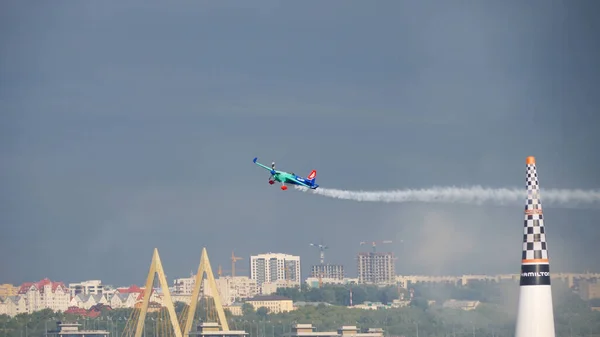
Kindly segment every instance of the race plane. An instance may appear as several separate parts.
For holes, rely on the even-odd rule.
[[[287,188],[286,183],[297,185],[312,189],[316,189],[320,186],[315,183],[316,177],[316,170],[312,170],[310,174],[305,178],[298,176],[293,173],[283,172],[285,171],[279,171],[275,169],[275,163],[273,162],[270,168],[258,162],[256,157],[252,160],[255,164],[271,172],[271,176],[269,178],[269,184],[273,185],[277,181],[282,184],[281,189],[285,191]]]

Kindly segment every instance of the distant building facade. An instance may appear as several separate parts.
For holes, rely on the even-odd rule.
[[[345,276],[344,269],[343,265],[324,264],[315,265],[311,266],[311,277],[316,278],[320,278],[318,277],[329,279],[334,279],[343,280]]]
[[[18,292],[19,288],[11,284],[3,284],[1,285],[0,286],[0,298],[4,298],[12,296],[16,296]]]
[[[91,308],[100,304],[103,305],[110,305],[111,301],[101,294],[96,295],[84,294],[81,293],[71,298],[70,302],[69,307],[74,307],[81,308],[87,310],[91,309]]]
[[[301,277],[300,256],[278,253],[267,253],[251,256],[250,259],[250,278],[256,281],[258,286],[262,286],[263,283],[279,283],[283,281],[290,286],[300,286],[301,282]]]
[[[78,283],[73,283],[69,284],[69,289],[71,297],[74,297],[80,294],[85,295],[102,295],[104,292],[104,287],[101,282],[101,280],[91,280]]]
[[[395,270],[395,260],[393,253],[375,252],[360,252],[357,257],[357,262],[358,278],[359,284],[391,285],[396,283]]]
[[[445,308],[459,309],[467,311],[475,310],[480,304],[480,301],[475,301],[459,300],[451,299],[446,301],[441,305]]]
[[[53,330],[46,331],[45,335],[48,337],[70,337],[74,336],[95,337],[108,337],[110,334],[110,332],[106,330],[88,330],[90,329],[83,330],[79,330],[81,324],[77,323],[57,322],[57,329]]]
[[[28,310],[25,296],[8,296],[10,297],[0,298],[0,315],[5,314],[11,317],[24,313],[28,313]]]
[[[336,331],[315,331],[316,327],[309,323],[297,323],[291,326],[290,333],[284,333],[282,337],[384,337],[384,330],[380,328],[371,328],[363,329],[363,331],[355,326],[342,326]]]
[[[600,283],[597,278],[592,280],[581,280],[579,283],[579,295],[583,300],[587,301],[600,298]]]
[[[68,309],[70,300],[70,292],[63,282],[54,282],[46,278],[37,282],[28,282],[21,285],[18,292],[18,297],[23,297],[25,300],[27,312],[30,313],[48,308],[54,311],[64,311]]]
[[[216,290],[220,296],[222,305],[229,305],[241,300],[252,297],[260,293],[256,281],[246,276],[223,276],[215,279]],[[190,304],[189,303],[195,284],[195,275],[190,276],[192,277],[175,279],[171,288],[173,301],[178,301]],[[204,278],[200,287],[200,296],[205,296],[214,297],[216,294],[214,290],[208,286],[208,279]]]
[[[172,291],[174,295],[191,295],[195,284],[195,278],[193,274],[190,277],[186,278],[181,278],[175,279],[173,280],[173,284]]]
[[[178,299],[191,296],[192,293],[195,286],[195,278],[196,276],[192,274],[189,278],[178,278],[173,281],[173,286],[169,288],[173,296]],[[207,278],[204,278],[200,286],[200,296],[207,296],[211,297],[215,295],[214,294],[211,288],[207,286]],[[187,303],[187,299],[183,302]]]
[[[310,277],[305,280],[305,284],[309,287],[316,288],[320,287],[320,285],[343,285],[348,284],[347,280],[345,278],[344,280],[328,278],[320,278]]]
[[[231,305],[236,302],[256,296],[259,292],[256,280],[251,279],[246,276],[226,276],[224,277],[220,277],[215,280],[218,291],[223,305]]]
[[[281,296],[269,295],[260,295],[253,298],[246,300],[246,302],[252,305],[256,310],[262,307],[267,308],[269,313],[275,314],[280,313],[292,311],[295,309],[293,305],[293,301],[289,298]]]

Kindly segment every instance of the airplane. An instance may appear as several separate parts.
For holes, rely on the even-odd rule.
[[[316,177],[316,170],[312,170],[309,175],[305,178],[295,175],[293,172],[291,173],[276,170],[274,161],[270,168],[258,162],[256,157],[252,160],[255,164],[271,172],[271,176],[269,178],[269,184],[273,185],[277,181],[282,184],[281,189],[285,191],[288,187],[284,184],[288,183],[293,185],[297,185],[305,187],[312,189],[316,189],[320,186],[315,183]]]

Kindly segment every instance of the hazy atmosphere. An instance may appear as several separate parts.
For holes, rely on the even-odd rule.
[[[379,249],[396,252],[396,274],[519,273],[521,259],[523,207],[429,203],[367,203],[330,199],[268,184],[269,173],[253,165],[252,158],[304,176],[315,168],[320,186],[353,190],[383,190],[453,186],[523,187],[525,203],[525,157],[536,156],[541,188],[599,189],[600,59],[599,22],[593,14],[600,6],[593,1],[507,1],[454,1],[302,2],[255,1],[251,2],[199,1],[181,4],[150,2],[39,2],[3,1],[0,5],[0,257],[0,283],[18,283],[45,278],[68,282],[100,278],[107,285],[143,284],[155,246],[159,249],[168,279],[187,276],[197,269],[202,247],[206,247],[214,268],[231,269],[230,253],[246,258],[236,265],[240,273],[248,274],[248,256],[271,251],[301,255],[304,278],[319,259],[319,251],[308,244],[322,241],[329,246],[325,261],[344,264],[350,277],[356,274],[356,253],[371,248],[359,245],[360,241],[393,240]],[[552,272],[600,271],[600,209],[553,208],[543,208]]]

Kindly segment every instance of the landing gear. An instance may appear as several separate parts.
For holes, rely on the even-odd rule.
[[[285,191],[285,189],[286,191],[288,187],[284,185],[282,185],[281,188],[281,190]]]
[[[272,185],[275,183],[273,180],[269,180],[269,184]]]

